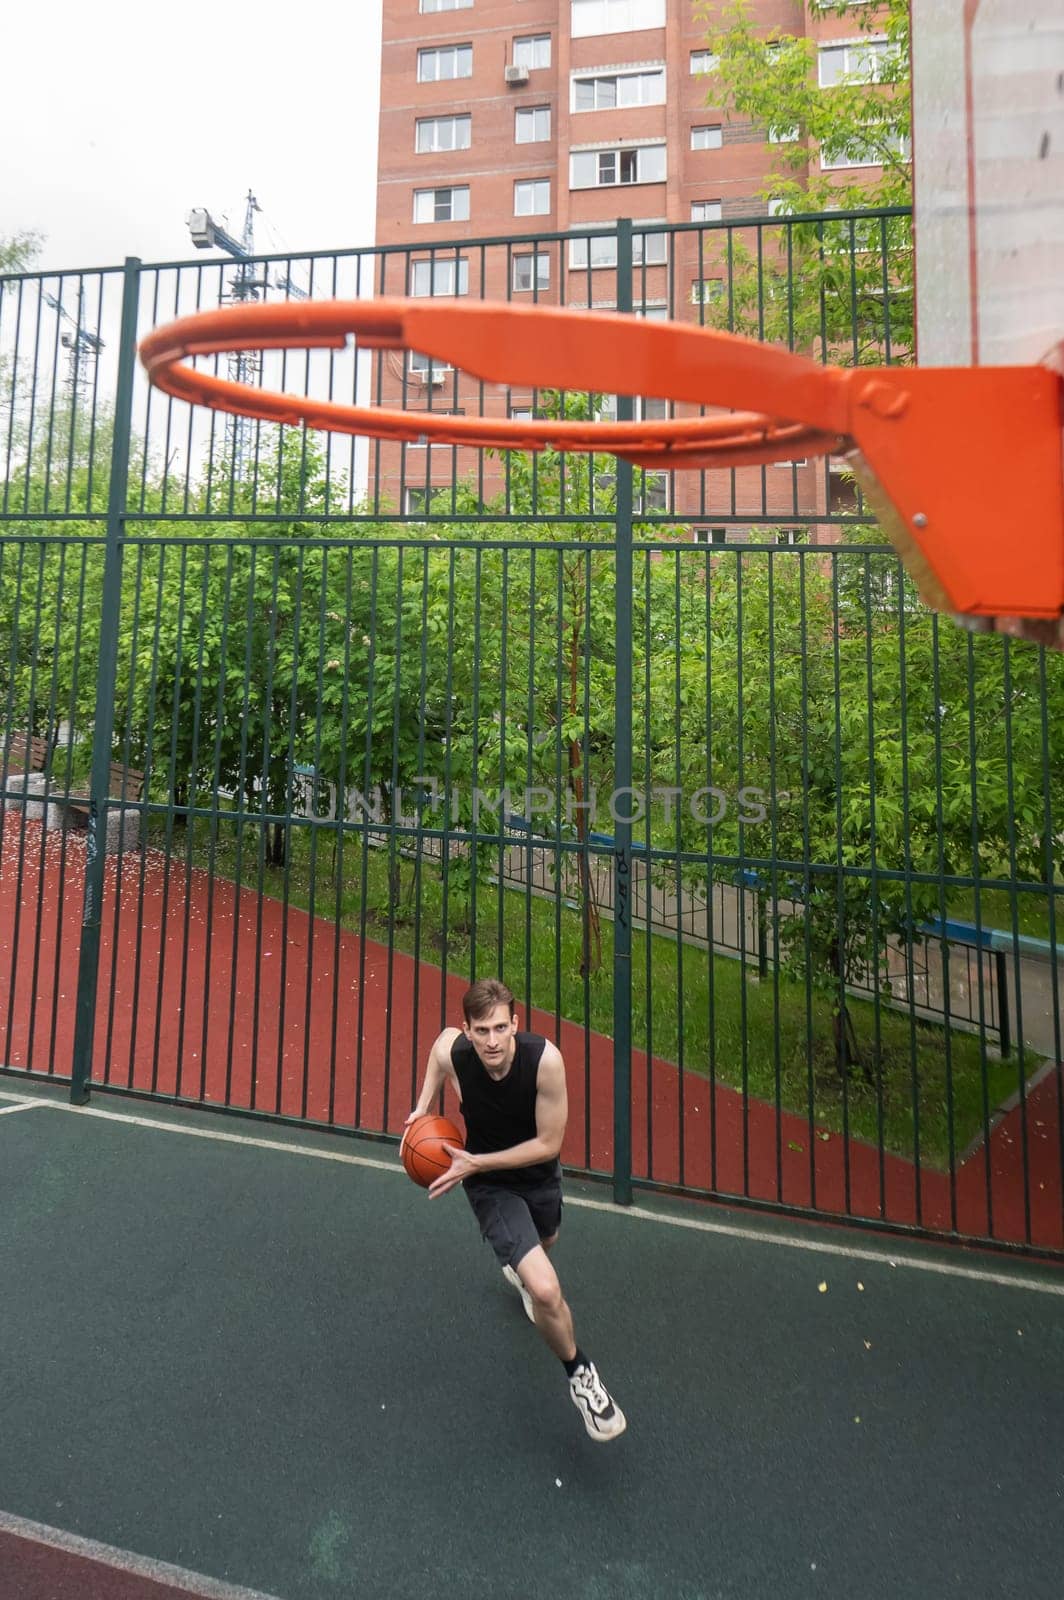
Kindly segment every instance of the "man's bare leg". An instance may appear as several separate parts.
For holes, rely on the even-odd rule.
[[[532,1297],[535,1325],[550,1349],[564,1362],[574,1359],[577,1348],[574,1333],[571,1311],[563,1295],[557,1274],[546,1253],[556,1240],[556,1235],[534,1248],[523,1257],[516,1270],[519,1276]]]

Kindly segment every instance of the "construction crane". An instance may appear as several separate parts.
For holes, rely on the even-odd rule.
[[[60,318],[71,325],[73,331],[62,330],[59,343],[69,351],[67,380],[71,395],[71,404],[75,404],[79,396],[83,396],[94,388],[96,364],[99,353],[104,347],[104,340],[84,327],[84,290],[79,284],[76,317],[72,316],[63,305],[60,299],[42,290],[42,300],[57,312]]]
[[[243,230],[239,239],[217,222],[205,208],[195,208],[188,213],[187,222],[193,243],[198,249],[220,248],[238,262],[236,273],[229,279],[228,294],[222,298],[236,304],[259,300],[268,288],[276,288],[291,298],[306,299],[308,294],[296,285],[287,274],[276,274],[271,278],[265,265],[258,276],[254,259],[254,215],[262,210],[250,189],[246,198]],[[229,416],[226,422],[226,447],[235,477],[244,477],[251,456],[253,419]],[[262,360],[255,352],[241,352],[230,355],[228,363],[228,377],[238,384],[255,384]]]

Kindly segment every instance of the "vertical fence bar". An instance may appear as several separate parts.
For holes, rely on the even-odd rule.
[[[614,1054],[614,1151],[613,1196],[618,1204],[632,1204],[632,1138],[631,1115],[632,1038],[631,901],[632,867],[632,828],[631,817],[633,689],[632,657],[633,515],[633,473],[631,464],[618,459],[616,466],[615,560],[615,762],[613,1016]],[[632,220],[624,217],[617,222],[617,311],[632,312]],[[633,421],[634,407],[632,396],[617,396],[618,421]]]
[[[82,927],[79,955],[70,1099],[73,1104],[86,1104],[89,1096],[97,991],[106,850],[107,797],[109,788],[121,599],[122,541],[125,522],[140,273],[140,259],[127,257],[124,264],[119,358],[106,527],[106,543],[100,633],[100,652],[97,670]]]

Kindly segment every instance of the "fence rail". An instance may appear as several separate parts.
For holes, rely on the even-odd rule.
[[[231,265],[127,263],[121,270],[0,279],[0,802],[0,1061],[4,1070],[69,1081],[73,1097],[118,1090],[382,1138],[395,1136],[416,1093],[428,1044],[474,976],[504,976],[531,1024],[561,1042],[571,1083],[567,1163],[611,1180],[618,1200],[654,1186],[889,1227],[1064,1254],[1058,930],[1062,662],[1002,636],[972,636],[927,613],[866,515],[841,461],[658,477],[616,463],[379,445],[225,421],[151,394],[135,364],[136,339],[161,320],[235,295]],[[909,217],[893,211],[674,226],[624,223],[597,231],[262,259],[255,292],[362,295],[423,290],[671,314],[760,334],[828,361],[907,360],[911,349]],[[653,415],[659,397],[497,392],[427,364],[356,349],[240,359],[242,380],[413,408]],[[61,342],[63,315],[84,337]]]

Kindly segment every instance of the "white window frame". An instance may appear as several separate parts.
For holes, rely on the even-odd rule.
[[[690,52],[689,63],[689,69],[690,75],[704,75],[714,72],[719,68],[720,56],[706,49],[698,49]]]
[[[551,134],[551,107],[547,106],[518,107],[515,111],[514,140],[516,144],[528,144],[549,141]],[[533,119],[532,124],[534,131],[537,125],[537,119],[546,118],[546,132],[533,132],[531,136],[522,138],[520,132],[522,119]]]
[[[725,294],[725,281],[723,277],[693,279],[690,292],[690,304],[697,306],[704,306],[717,303],[723,299]]]
[[[571,38],[578,38],[617,33],[640,31],[666,27],[666,0],[571,0]]]
[[[767,131],[767,139],[770,144],[780,144],[796,142],[800,139],[800,128],[796,126],[781,128],[770,126]]]
[[[665,140],[644,144],[619,146],[586,150],[577,149],[570,152],[570,190],[606,187],[626,187],[649,183],[663,183],[667,181],[667,145]],[[653,176],[645,175],[643,170],[651,151],[657,157],[660,152],[662,164],[661,172]],[[594,182],[576,182],[577,171],[594,163],[596,176]],[[634,157],[635,176],[623,176],[624,171],[633,164]]]
[[[416,518],[431,515],[431,499],[436,490],[436,486],[414,485],[405,485],[403,493],[403,516]]]
[[[611,70],[577,71],[570,75],[570,110],[575,116],[594,111],[622,109],[647,105],[666,104],[666,70],[663,64],[650,67],[618,68]],[[578,106],[578,85],[591,85],[593,104],[589,106]],[[652,81],[660,88],[660,94],[649,94],[642,92],[642,87]],[[632,98],[621,87],[626,84],[640,86],[640,92]],[[608,92],[603,88],[601,104],[598,85],[613,84],[613,100],[609,100]]]
[[[718,149],[722,147],[722,126],[714,124],[692,126],[690,136],[690,149],[695,150],[701,150]],[[706,138],[699,138],[703,134]]]
[[[722,200],[705,200],[691,201],[691,222],[710,222],[722,220]]]
[[[422,83],[449,81],[471,77],[473,70],[473,45],[463,43],[421,48],[417,54],[417,82]],[[450,72],[439,71],[448,56],[453,56],[455,70]],[[430,63],[437,69],[429,74],[426,70]],[[466,65],[468,70],[459,70]]]
[[[570,270],[581,271],[616,268],[617,263],[617,239],[615,234],[598,235],[588,232],[569,239],[568,264]],[[633,229],[633,266],[665,266],[668,261],[668,234],[650,227]]]
[[[514,216],[524,216],[550,215],[551,207],[551,181],[548,176],[534,179],[514,181]],[[530,191],[527,197],[532,203],[527,206],[520,204],[521,191]],[[546,204],[540,204],[545,194]]]
[[[547,33],[515,37],[512,46],[512,64],[530,71],[545,69],[551,67],[551,35]]]
[[[634,420],[640,422],[651,420],[668,420],[670,401],[661,398],[637,396],[633,398]],[[613,422],[617,421],[617,394],[600,395],[594,410],[595,419],[599,421]]]
[[[469,8],[473,6],[473,0],[419,0],[419,13],[425,14],[445,12]]]
[[[511,273],[511,288],[513,293],[531,293],[550,290],[551,265],[551,254],[545,251],[515,253],[512,258]],[[529,282],[518,282],[519,267],[528,269]]]
[[[453,365],[442,360],[414,350],[409,350],[407,354],[407,371],[410,376],[431,374],[433,383],[439,384],[455,371]]]
[[[470,216],[469,185],[441,186],[414,190],[413,222],[418,225],[468,221]],[[431,203],[434,213],[436,209],[436,196],[447,193],[451,196],[450,206],[446,216],[419,216],[419,201],[426,196],[433,197]],[[464,196],[464,203],[460,200],[456,212],[454,202],[455,195]]]
[[[845,78],[854,83],[871,83],[882,81],[878,66],[880,60],[887,59],[896,54],[896,47],[884,36],[863,36],[859,39],[826,41],[818,46],[818,86],[831,88]],[[842,69],[826,80],[824,70],[826,62],[841,53],[843,62]],[[870,60],[872,68],[871,74],[861,76],[862,58],[866,62]]]
[[[666,513],[670,510],[670,485],[672,473],[650,469],[643,469],[639,485],[643,492],[633,494],[633,515],[648,515],[653,512]],[[661,505],[649,504],[652,498],[659,496],[661,500]]]
[[[845,154],[828,158],[820,151],[820,166],[822,171],[835,171],[884,166],[883,154],[874,148],[856,155]],[[911,143],[904,135],[899,135],[890,142],[895,145],[897,155],[904,160],[911,160]]]
[[[415,125],[415,151],[419,154],[447,152],[471,148],[471,114],[446,114],[438,116],[417,119]],[[440,130],[449,127],[452,134],[456,136],[463,131],[465,135],[464,141],[455,136],[452,143],[440,142],[437,136]],[[422,142],[422,130],[432,130],[431,142]]]
[[[445,256],[436,258],[415,259],[410,262],[409,293],[412,297],[457,297],[468,295],[468,256]],[[417,287],[427,279],[428,287]]]

